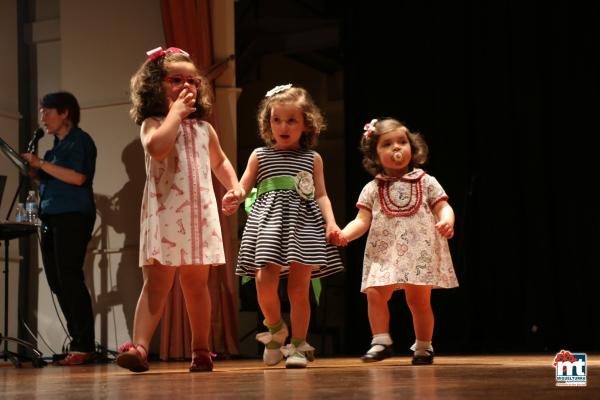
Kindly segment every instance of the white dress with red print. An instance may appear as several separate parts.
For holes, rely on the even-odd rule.
[[[357,207],[372,211],[372,219],[365,250],[361,289],[362,293],[369,287],[395,285],[401,290],[403,284],[424,285],[445,288],[450,288],[458,286],[447,241],[435,228],[436,219],[431,210],[437,202],[448,198],[443,189],[436,179],[420,169],[416,169],[400,178],[378,176],[364,187],[359,197]]]
[[[211,265],[224,264],[225,260],[217,204],[212,184],[209,151],[209,134],[206,122],[191,119],[185,121],[180,125],[176,142],[169,155],[160,161],[151,158],[147,151],[145,155],[146,173],[147,177],[142,200],[139,266],[159,263],[172,266],[189,265]]]

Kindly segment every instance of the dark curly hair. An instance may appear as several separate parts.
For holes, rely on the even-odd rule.
[[[296,106],[302,111],[306,130],[302,133],[300,140],[300,146],[304,149],[310,149],[316,147],[320,133],[326,129],[326,122],[320,110],[317,106],[308,92],[303,87],[291,87],[264,98],[259,105],[257,114],[259,134],[267,146],[271,146],[275,144],[275,140],[272,132],[270,123],[271,111],[274,104],[288,103]]]
[[[383,167],[379,161],[377,153],[377,144],[380,136],[391,131],[398,129],[405,129],[410,144],[412,156],[409,165],[409,169],[422,166],[427,162],[428,154],[428,147],[424,139],[420,133],[416,132],[412,132],[401,122],[393,118],[383,118],[377,120],[374,124],[374,130],[372,135],[367,137],[363,135],[360,146],[360,149],[363,155],[363,166],[371,175],[376,176],[377,174],[384,173]]]
[[[129,113],[138,126],[147,118],[165,116],[168,112],[168,104],[166,101],[166,95],[163,86],[163,82],[167,74],[166,64],[177,62],[189,62],[193,64],[192,58],[183,53],[172,51],[167,51],[162,55],[154,60],[147,59],[132,76],[130,83],[130,95],[132,106]],[[210,114],[212,107],[212,91],[210,85],[205,77],[200,76],[201,80],[195,105],[196,111],[190,114],[187,118],[203,119]]]

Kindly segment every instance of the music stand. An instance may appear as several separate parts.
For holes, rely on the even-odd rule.
[[[0,137],[0,153],[4,154],[18,169],[20,173],[19,183],[17,189],[13,198],[7,214],[6,220],[8,220],[12,212],[15,203],[22,186],[23,180],[21,176],[28,176],[29,170],[29,166],[28,162],[24,159],[7,143]]]
[[[8,336],[9,288],[9,241],[16,238],[24,237],[37,232],[37,226],[26,223],[15,223],[5,222],[0,224],[0,240],[4,241],[5,252],[4,275],[4,333],[0,335],[0,344],[4,343],[2,354],[2,359],[5,361],[10,360],[15,367],[19,368],[21,364],[18,354],[13,353],[8,350],[8,341],[14,342],[30,350],[32,355],[31,359],[34,367],[39,368],[47,364],[42,358],[42,353],[32,344],[21,339]],[[27,161],[20,157],[18,153],[3,140],[0,137],[0,151],[16,165],[22,175],[27,175],[29,169]],[[18,187],[7,214],[7,221],[10,216],[22,184],[22,178],[20,177]],[[0,192],[0,202],[3,199]]]

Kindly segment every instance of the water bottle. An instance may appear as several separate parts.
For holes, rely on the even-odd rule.
[[[26,222],[26,215],[23,203],[17,203],[15,214],[15,221],[18,223],[22,223]]]
[[[38,220],[38,205],[36,193],[34,190],[30,190],[26,199],[25,208],[26,216],[26,220],[25,222],[33,224],[37,224]]]

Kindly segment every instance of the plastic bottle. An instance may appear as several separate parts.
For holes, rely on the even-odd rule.
[[[17,223],[21,223],[26,222],[26,214],[25,210],[24,205],[23,203],[17,203],[16,209],[15,212],[15,220]]]
[[[38,224],[38,205],[36,193],[34,190],[30,190],[26,199],[25,207],[26,215],[26,222],[33,224]]]

